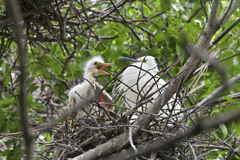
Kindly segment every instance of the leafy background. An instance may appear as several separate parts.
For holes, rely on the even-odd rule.
[[[82,81],[84,64],[92,55],[101,54],[106,61],[115,65],[108,70],[113,74],[109,76],[98,76],[97,79],[100,84],[105,84],[125,67],[127,63],[117,57],[123,56],[135,58],[147,55],[156,56],[160,71],[164,73],[163,79],[168,81],[177,74],[189,56],[187,54],[178,62],[180,56],[184,54],[181,35],[184,34],[190,44],[197,44],[207,22],[205,10],[208,16],[211,11],[212,1],[184,0],[168,0],[124,1],[118,6],[120,13],[114,9],[110,12],[112,5],[110,1],[34,1],[24,1],[19,1],[22,13],[31,13],[23,18],[24,33],[27,37],[26,52],[27,56],[26,67],[26,91],[28,123],[30,128],[34,128],[59,116],[67,109],[68,99],[67,93],[69,89]],[[10,13],[7,3],[0,2],[0,42],[1,46],[0,53],[0,122],[1,142],[0,156],[9,159],[19,159],[23,156],[24,144],[21,135],[22,130],[19,119],[19,105],[20,67],[18,47],[13,32],[12,24],[6,21]],[[219,52],[215,59],[226,72],[229,78],[238,74],[240,69],[239,61],[240,45],[239,37],[240,25],[236,25],[208,51],[208,55]],[[191,104],[188,100],[184,105],[191,107],[211,93],[222,84],[221,77],[217,70],[208,66],[204,71],[199,73],[182,86],[182,95],[186,95],[193,89],[205,82],[204,87],[190,96]],[[221,94],[226,100],[216,104],[213,109],[209,110],[212,120],[219,113],[239,107],[239,97],[230,98],[229,94],[238,93],[240,84],[238,81],[235,85]],[[238,138],[240,131],[238,120],[228,124],[223,124],[210,133],[213,139],[223,141],[231,137]],[[44,132],[37,136],[35,146],[37,155],[47,147],[37,142],[51,142],[51,132]],[[230,25],[239,20],[240,13],[238,8],[223,27],[214,35],[212,42],[223,33]],[[224,149],[207,154],[209,159],[223,159],[229,151]],[[222,0],[219,9],[219,16],[230,5],[231,1]],[[116,79],[106,87],[107,92],[111,94]],[[202,60],[198,67],[202,66],[206,62]],[[236,154],[231,159],[240,159]],[[238,146],[236,152],[240,151]],[[189,120],[188,125],[192,125]],[[172,68],[166,73],[171,66]],[[83,19],[89,23],[85,23]]]

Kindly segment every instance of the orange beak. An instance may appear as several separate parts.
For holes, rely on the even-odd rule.
[[[102,68],[108,67],[114,65],[110,63],[102,63],[98,65],[97,65],[96,69],[97,68],[99,73],[103,75],[109,75],[109,73],[105,71],[102,70]]]

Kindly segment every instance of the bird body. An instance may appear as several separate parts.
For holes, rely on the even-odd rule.
[[[130,66],[122,73],[121,78],[122,84],[120,84],[119,89],[125,91],[125,97],[127,98],[126,103],[126,105],[130,108],[134,107],[136,104],[136,102],[140,100],[142,96],[146,94],[148,91],[148,94],[151,94],[152,92],[157,90],[159,86],[160,87],[162,86],[166,83],[164,80],[160,79],[158,83],[157,81],[159,77],[155,74],[150,72],[148,73],[144,71],[148,71],[151,69],[145,64],[139,63],[135,63]],[[153,98],[156,98],[156,94],[154,94],[155,97]],[[142,70],[138,69],[141,68],[142,68]],[[155,82],[157,82],[157,83],[156,85]],[[128,88],[131,87],[131,89]],[[152,88],[151,90],[149,89]]]
[[[102,88],[102,86],[97,83],[94,78],[94,76],[101,75],[108,75],[109,73],[102,70],[101,69],[108,66],[109,66],[113,65],[109,63],[104,63],[104,62],[101,56],[95,56],[87,62],[85,67],[84,74],[84,80],[82,83],[75,86],[70,90],[69,95],[69,101],[71,108],[72,109],[76,109],[74,108],[78,106],[76,105],[81,105],[80,109],[77,112],[77,116],[78,118],[83,116],[86,115],[85,111],[89,113],[89,112],[91,108],[87,103],[93,99],[95,98],[100,100],[99,102],[103,101],[106,102],[106,98],[102,98],[101,94],[107,94],[105,97],[108,97],[109,100],[111,100],[111,96],[110,95],[109,96],[105,90],[100,94],[96,92],[96,88]],[[111,111],[114,108],[110,108]],[[99,95],[99,97],[95,96]]]
[[[121,75],[120,81],[121,81],[120,85],[118,86],[118,90],[123,93],[123,97],[125,104],[126,107],[132,109],[139,103],[142,102],[142,104],[140,108],[138,108],[138,111],[146,111],[146,109],[150,107],[154,101],[163,91],[166,86],[163,86],[167,83],[166,82],[158,76],[159,71],[154,57],[150,56],[145,56],[138,59],[137,60],[123,57],[120,58],[133,62],[133,64],[126,68],[122,74]],[[181,111],[180,110],[181,107],[177,102],[175,106],[173,106],[175,99],[171,98],[169,101],[168,105],[165,105],[159,113],[161,118],[162,117],[168,117],[172,109],[174,113]],[[137,118],[136,113],[135,113],[132,118],[135,119]],[[147,101],[148,102],[144,104],[144,100],[145,102]]]
[[[71,105],[71,109],[73,109],[77,106],[76,105],[82,102],[84,107],[85,111],[89,112],[90,108],[90,106],[83,103],[86,103],[93,99],[95,95],[94,90],[92,86],[89,82],[85,80],[85,81],[80,84],[77,85],[72,88],[69,93],[69,101]],[[78,117],[85,115],[85,113],[81,108],[77,113]]]

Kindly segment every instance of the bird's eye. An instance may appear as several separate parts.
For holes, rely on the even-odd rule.
[[[143,59],[144,64],[146,61],[146,59]]]
[[[97,65],[97,62],[94,62],[94,65]]]

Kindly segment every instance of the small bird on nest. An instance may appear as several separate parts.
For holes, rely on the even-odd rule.
[[[76,113],[75,111],[75,116],[76,114],[78,119],[79,118],[87,114],[86,113],[86,112],[90,113],[89,112],[91,108],[87,103],[95,98],[100,102],[101,102],[104,107],[112,111],[113,111],[114,107],[105,104],[103,104],[112,100],[111,96],[104,90],[100,93],[103,87],[97,82],[96,81],[94,77],[100,75],[109,75],[109,73],[105,71],[101,70],[105,67],[111,66],[114,64],[109,63],[105,63],[103,59],[100,55],[97,55],[92,58],[88,61],[86,63],[84,71],[84,80],[82,83],[75,86],[70,90],[69,95],[69,102],[71,106],[71,109],[74,110],[78,105],[78,108]]]

